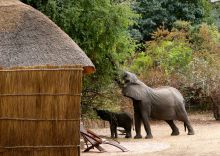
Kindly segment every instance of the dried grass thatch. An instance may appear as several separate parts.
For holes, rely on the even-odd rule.
[[[77,66],[51,67],[48,66],[44,67],[34,67],[0,70],[0,140],[0,156],[72,156],[79,155],[79,140],[80,136],[79,132],[80,116],[81,85],[83,72],[83,66]]]
[[[90,60],[86,55],[75,42],[56,25],[44,15],[38,11],[29,6],[24,4],[17,0],[0,0],[0,67],[4,68],[8,68],[20,66],[28,66],[55,65],[70,65],[79,64],[83,65],[85,73],[91,73],[95,71],[94,66]]]

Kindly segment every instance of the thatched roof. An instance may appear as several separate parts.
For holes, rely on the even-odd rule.
[[[84,66],[84,73],[90,73],[95,71],[94,65],[86,55],[74,41],[55,24],[47,17],[35,9],[29,6],[24,4],[17,0],[0,0],[0,67],[4,68],[8,68],[20,66],[30,66],[53,65],[58,66],[67,65],[71,65],[80,64]]]

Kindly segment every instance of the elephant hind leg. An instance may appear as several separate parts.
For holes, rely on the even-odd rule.
[[[178,111],[183,113],[178,113],[178,117],[177,118],[178,120],[183,122],[184,124],[184,128],[187,128],[188,130],[188,135],[194,135],[195,134],[193,129],[191,125],[186,111],[184,107],[183,106],[181,110]]]
[[[188,135],[194,135],[195,134],[193,129],[191,125],[188,117],[186,111],[185,113],[182,117],[180,121],[182,121],[184,124],[184,128],[187,128],[188,130]]]
[[[179,130],[175,124],[174,124],[173,120],[166,120],[167,124],[168,123],[172,130],[171,136],[174,136],[179,135]]]
[[[190,120],[186,120],[185,122],[184,120],[184,127],[187,127],[188,131],[188,135],[194,135],[195,133],[189,121]]]

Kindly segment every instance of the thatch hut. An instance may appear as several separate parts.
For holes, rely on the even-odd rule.
[[[79,137],[81,87],[83,74],[95,72],[95,68],[90,60],[71,38],[43,14],[29,6],[26,5],[17,0],[0,0],[0,93],[0,156],[70,156],[79,155]]]

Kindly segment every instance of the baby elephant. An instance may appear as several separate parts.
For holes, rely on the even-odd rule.
[[[96,110],[98,116],[103,120],[109,121],[110,125],[111,136],[112,138],[116,138],[118,137],[117,132],[117,127],[123,127],[125,130],[125,134],[126,132],[125,138],[130,138],[132,137],[131,132],[132,125],[133,121],[132,116],[130,113],[126,112],[111,112],[107,110],[99,110],[95,109],[95,112]]]

